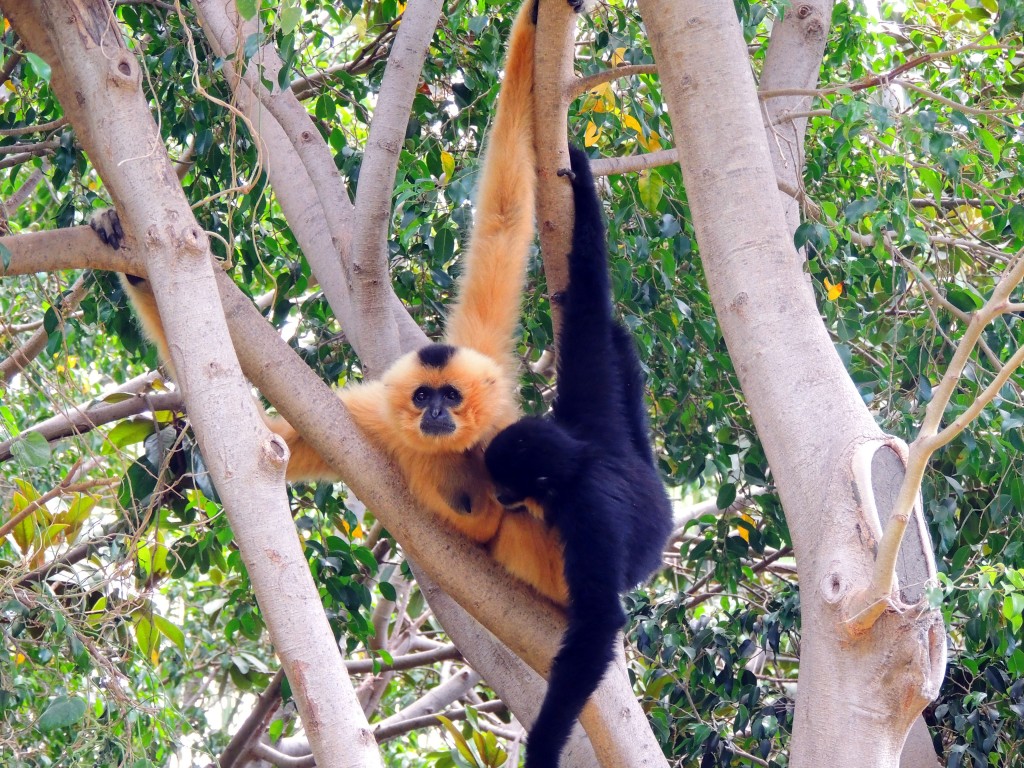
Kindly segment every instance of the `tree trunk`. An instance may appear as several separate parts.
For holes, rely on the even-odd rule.
[[[926,702],[937,694],[946,659],[942,615],[920,604],[925,581],[935,575],[929,545],[917,507],[917,534],[904,540],[903,555],[915,577],[890,600],[888,610],[864,632],[852,634],[850,605],[870,584],[875,545],[881,536],[885,509],[903,474],[901,443],[881,434],[845,370],[820,319],[811,287],[791,240],[779,195],[743,36],[731,3],[709,0],[674,3],[669,0],[640,0],[674,127],[676,145],[688,148],[679,158],[711,298],[785,509],[800,572],[802,621],[800,674],[790,764],[794,768],[814,766],[895,768],[908,731]]]
[[[223,502],[273,642],[289,677],[318,765],[351,768],[380,765],[376,745],[354,695],[297,537],[292,534],[292,523],[284,487],[287,446],[264,427],[235,357],[218,297],[208,241],[192,215],[141,90],[141,68],[127,50],[106,1],[3,2],[3,11],[25,43],[52,66],[51,84],[79,138],[114,199],[126,230],[143,254],[161,312],[175,368],[200,446]]]

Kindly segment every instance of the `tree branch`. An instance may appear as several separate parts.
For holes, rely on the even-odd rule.
[[[49,336],[45,328],[40,327],[20,346],[5,360],[0,361],[0,391],[4,390],[7,384],[46,348]],[[63,326],[65,317],[79,305],[87,291],[88,272],[80,276],[73,285],[69,293],[62,297],[56,309],[58,313],[61,326]]]
[[[243,762],[248,754],[253,751],[266,729],[272,716],[281,704],[281,689],[285,676],[283,669],[279,669],[264,690],[259,695],[255,706],[224,749],[218,761],[219,768],[231,768]]]
[[[273,79],[281,65],[276,52],[266,45],[251,63],[244,78],[239,77],[232,64],[225,62],[225,69],[236,98],[260,134],[257,138],[265,143],[275,161],[266,168],[278,200],[312,270],[345,333],[358,351],[362,346],[363,324],[354,298],[351,280],[351,239],[349,234],[354,209],[346,194],[339,174],[333,174],[337,187],[333,192],[316,187],[291,139],[264,102],[280,100],[279,111],[291,116],[289,125],[299,129],[302,142],[320,145],[315,154],[326,157],[333,170],[334,166],[328,149],[304,109],[291,94],[270,96],[262,85],[261,72]],[[217,55],[228,57],[255,28],[252,23],[241,23],[232,8],[229,14],[222,3],[202,0],[197,5],[200,21]],[[387,301],[398,325],[403,350],[420,346],[427,339],[391,290]],[[365,373],[384,369],[389,360],[370,360],[360,355]],[[321,179],[321,187],[330,181]]]
[[[613,157],[604,157],[591,161],[591,168],[594,176],[606,176],[629,173],[670,164],[678,161],[678,151],[675,147],[642,154]]]
[[[990,384],[980,393],[966,410],[940,431],[939,426],[954,390],[973,351],[985,328],[992,320],[1008,311],[1012,305],[1009,300],[1010,294],[1024,278],[1024,250],[1015,254],[1011,267],[1003,274],[985,305],[972,315],[950,363],[927,406],[919,435],[905,452],[906,473],[878,548],[872,579],[869,588],[852,603],[852,610],[856,617],[856,628],[868,628],[890,603],[895,584],[896,561],[900,546],[913,509],[918,502],[921,484],[927,464],[934,452],[959,435],[995,397],[1008,378],[1024,361],[1024,347],[1019,348],[999,370]]]
[[[403,720],[390,718],[378,725],[374,731],[375,737],[380,744],[415,730],[430,727],[436,727],[442,724],[438,717],[443,716],[452,721],[466,720],[470,708],[461,709],[444,711],[437,714],[428,714]],[[471,708],[478,713],[505,713],[508,709],[501,700],[494,700],[475,705]]]
[[[438,648],[426,651],[410,653],[405,655],[395,656],[390,664],[384,663],[377,659],[346,660],[345,665],[350,674],[392,671],[402,671],[432,664],[441,661],[463,659],[461,651],[455,645],[447,644]]]
[[[321,768],[380,765],[380,759],[350,685],[297,536],[281,536],[292,524],[283,480],[288,454],[284,441],[266,428],[241,374],[220,309],[210,246],[192,213],[163,145],[142,88],[141,67],[127,49],[106,0],[66,0],[62,3],[12,0],[4,3],[5,14],[24,43],[51,66],[51,85],[83,146],[115,202],[128,239],[145,247],[145,260],[179,384],[193,420],[192,425],[221,498],[271,636],[293,688],[304,725]],[[289,584],[286,596],[281,594],[280,583]]]
[[[390,295],[394,294],[388,271],[388,239],[392,208],[391,201],[398,161],[406,133],[412,104],[429,44],[441,13],[441,0],[420,0],[406,8],[389,56],[370,127],[356,194],[351,259],[353,298],[365,327],[374,329],[373,333],[360,334],[360,361],[371,361],[371,367],[379,365],[376,361],[390,362],[401,353],[397,326],[389,309]]]
[[[610,81],[642,74],[657,74],[657,67],[652,64],[631,65],[625,64],[619,66],[600,71],[586,76],[577,78],[570,82],[568,94],[570,100],[577,98],[596,86]]]
[[[87,226],[78,226],[73,228],[9,235],[0,239],[0,244],[11,253],[11,263],[6,269],[0,261],[0,277],[75,269],[95,269],[137,274],[144,273],[135,252],[124,249],[116,251],[103,244],[92,229]]]
[[[102,425],[148,411],[160,410],[181,411],[183,404],[182,395],[176,392],[134,396],[114,403],[91,403],[84,406],[73,406],[64,413],[56,415],[38,424],[23,430],[19,436],[0,443],[0,462],[10,459],[12,445],[29,433],[40,433],[49,443],[73,435],[85,434]]]
[[[535,121],[535,142],[537,169],[536,217],[548,291],[552,295],[564,289],[568,281],[567,255],[570,249],[573,218],[571,186],[568,180],[557,175],[558,169],[569,166],[567,139],[570,84],[574,81],[574,40],[577,16],[566,2],[540,2],[539,7],[535,47],[534,76],[534,115],[546,117]],[[560,325],[560,314],[553,304],[552,319],[557,339]]]

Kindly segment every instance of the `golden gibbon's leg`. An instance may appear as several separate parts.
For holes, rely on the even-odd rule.
[[[526,512],[506,512],[496,536],[489,545],[492,556],[508,571],[531,586],[546,597],[563,606],[568,603],[568,590],[564,575],[562,549],[555,530]]]

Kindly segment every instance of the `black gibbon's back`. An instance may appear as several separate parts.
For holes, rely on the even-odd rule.
[[[607,246],[600,205],[586,154],[570,147],[572,170],[559,172],[572,178],[575,208],[572,250],[569,256],[569,284],[564,297],[556,396],[552,419],[524,418],[499,433],[485,451],[485,462],[503,502],[510,506],[531,497],[542,504],[546,521],[556,528],[563,543],[565,575],[569,592],[568,629],[551,666],[547,694],[527,740],[527,768],[556,768],[573,724],[613,660],[615,637],[626,620],[619,596],[645,579],[660,566],[663,548],[671,529],[672,507],[656,469],[649,440],[643,400],[643,376],[630,333],[614,320],[607,260]]]

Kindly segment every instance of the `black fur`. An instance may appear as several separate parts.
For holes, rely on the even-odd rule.
[[[418,352],[419,360],[424,366],[437,369],[442,369],[447,365],[456,351],[454,346],[438,343],[434,343],[421,348]]]
[[[570,594],[568,628],[552,665],[547,694],[527,741],[526,768],[556,768],[573,724],[614,658],[614,639],[626,620],[619,595],[646,579],[660,566],[663,548],[671,529],[671,506],[657,471],[647,432],[641,368],[630,333],[613,319],[606,239],[599,201],[586,155],[580,149],[570,148],[575,206],[575,219],[557,371],[557,393],[551,419],[524,418],[499,433],[486,450],[485,461],[501,496],[511,502],[532,496],[543,504],[546,521],[557,529],[564,548],[566,578]]]

